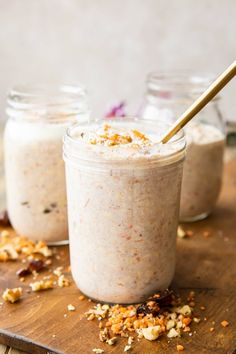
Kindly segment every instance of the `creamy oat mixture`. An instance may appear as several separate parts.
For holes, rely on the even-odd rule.
[[[148,123],[133,123],[124,121],[106,126],[98,123],[72,129],[70,134],[76,147],[69,147],[68,136],[65,140],[64,151],[66,166],[71,266],[74,279],[80,290],[90,297],[102,301],[118,303],[134,303],[142,301],[155,291],[167,288],[173,277],[175,266],[175,248],[179,209],[180,190],[182,175],[183,152],[179,146],[156,144],[162,132],[155,133],[155,129],[148,135]],[[77,159],[74,158],[77,151]]]
[[[183,180],[182,184],[181,199],[180,216],[181,220],[190,220],[196,218],[200,218],[205,216],[212,212],[218,198],[220,192],[222,181],[224,142],[224,134],[216,127],[201,123],[194,123],[187,127],[186,132],[187,147],[186,158],[184,164]]]
[[[68,238],[65,180],[64,163],[61,156],[62,152],[62,137],[68,125],[64,123],[53,124],[36,122],[20,121],[11,119],[7,122],[4,141],[7,202],[9,215],[12,225],[19,234],[29,237],[34,240],[43,240],[51,242],[64,240]]]

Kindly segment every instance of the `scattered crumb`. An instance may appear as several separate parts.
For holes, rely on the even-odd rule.
[[[171,328],[167,335],[168,338],[174,338],[180,336],[179,332],[177,332],[177,330],[173,328]]]
[[[159,336],[161,331],[161,327],[158,325],[156,326],[151,326],[146,328],[142,328],[142,333],[145,339],[152,341],[157,339]]]
[[[229,322],[225,320],[224,319],[221,323],[222,328],[223,327],[225,327],[229,326]]]
[[[200,318],[194,317],[193,320],[195,323],[199,323],[201,321]]]
[[[70,285],[70,281],[66,278],[65,277],[64,275],[60,275],[58,279],[58,286],[61,287],[68,287]]]
[[[124,348],[124,352],[128,352],[131,348],[131,345],[126,345]]]
[[[208,330],[211,332],[215,331],[214,330],[214,327],[212,327]]]
[[[192,230],[186,230],[186,236],[188,237],[192,237],[194,233],[193,232]]]
[[[115,344],[117,339],[117,337],[113,337],[111,338],[106,340],[106,343],[111,346]]]
[[[7,302],[14,303],[20,300],[21,295],[22,297],[22,292],[23,292],[21,287],[17,287],[19,288],[15,288],[11,289],[7,288],[3,293],[2,298]]]
[[[76,310],[75,306],[74,306],[71,304],[70,303],[67,307],[68,311],[75,311]]]
[[[62,273],[63,267],[59,266],[61,267],[57,267],[53,272],[53,274],[59,277],[63,274]]]
[[[207,238],[211,236],[210,232],[208,231],[204,231],[203,234],[203,236]]]
[[[178,226],[177,232],[177,236],[180,238],[185,238],[186,237],[186,233],[181,226]]]
[[[86,298],[85,297],[84,295],[80,295],[79,298],[80,301],[82,301]]]
[[[96,354],[100,354],[104,353],[104,350],[103,349],[95,348],[91,350]]]
[[[51,280],[47,280],[45,281],[41,280],[30,284],[31,289],[35,292],[45,290],[54,288],[53,287],[53,281]]]
[[[202,311],[206,310],[205,306],[200,306],[200,308]]]
[[[178,352],[183,351],[184,351],[184,346],[179,344],[176,346],[176,348]]]

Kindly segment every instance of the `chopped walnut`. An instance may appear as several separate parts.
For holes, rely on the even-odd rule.
[[[173,328],[171,328],[167,335],[168,338],[172,338],[177,337],[179,336],[179,332],[178,332]]]
[[[181,226],[178,226],[177,232],[177,236],[180,238],[185,238],[186,237],[186,233]]]
[[[41,280],[30,284],[31,289],[35,292],[45,290],[54,288],[53,287],[53,281],[51,280],[47,280],[45,281]]]
[[[66,278],[65,277],[64,275],[60,275],[58,279],[58,286],[61,287],[68,287],[70,285],[70,281]]]
[[[54,274],[59,277],[63,274],[62,273],[63,267],[59,266],[61,267],[57,267],[53,272],[53,274]]]
[[[19,288],[15,288],[11,289],[7,288],[4,292],[2,296],[3,299],[7,302],[14,303],[18,301],[22,295],[22,289],[20,286]]]
[[[75,311],[76,310],[75,306],[74,306],[71,304],[70,303],[67,307],[68,311]]]
[[[117,339],[117,337],[113,337],[111,338],[106,340],[106,343],[111,346],[115,344]]]
[[[43,255],[43,256],[47,258],[48,257],[52,256],[52,252],[48,247],[43,241],[39,241],[35,246],[34,251],[34,253],[39,253]]]
[[[148,340],[152,341],[157,339],[158,338],[161,331],[161,327],[158,325],[156,326],[152,326],[145,328],[142,329],[142,333],[144,337]]]
[[[179,352],[184,350],[184,346],[179,344],[176,346],[177,351]]]
[[[124,348],[124,352],[127,352],[132,348],[131,345],[126,345]]]
[[[229,322],[225,320],[224,319],[221,323],[222,328],[223,327],[225,327],[229,326]]]

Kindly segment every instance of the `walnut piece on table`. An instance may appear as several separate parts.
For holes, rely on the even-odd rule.
[[[11,289],[7,288],[4,292],[2,296],[3,300],[7,302],[14,303],[18,301],[22,295],[22,291],[23,292],[21,287],[18,288],[15,288]]]

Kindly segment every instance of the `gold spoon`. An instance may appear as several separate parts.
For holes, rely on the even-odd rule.
[[[212,100],[216,95],[236,74],[236,61],[234,61],[208,88],[175,122],[172,126],[162,138],[161,141],[162,143],[166,143],[182,128],[200,111],[206,106],[208,102]]]

